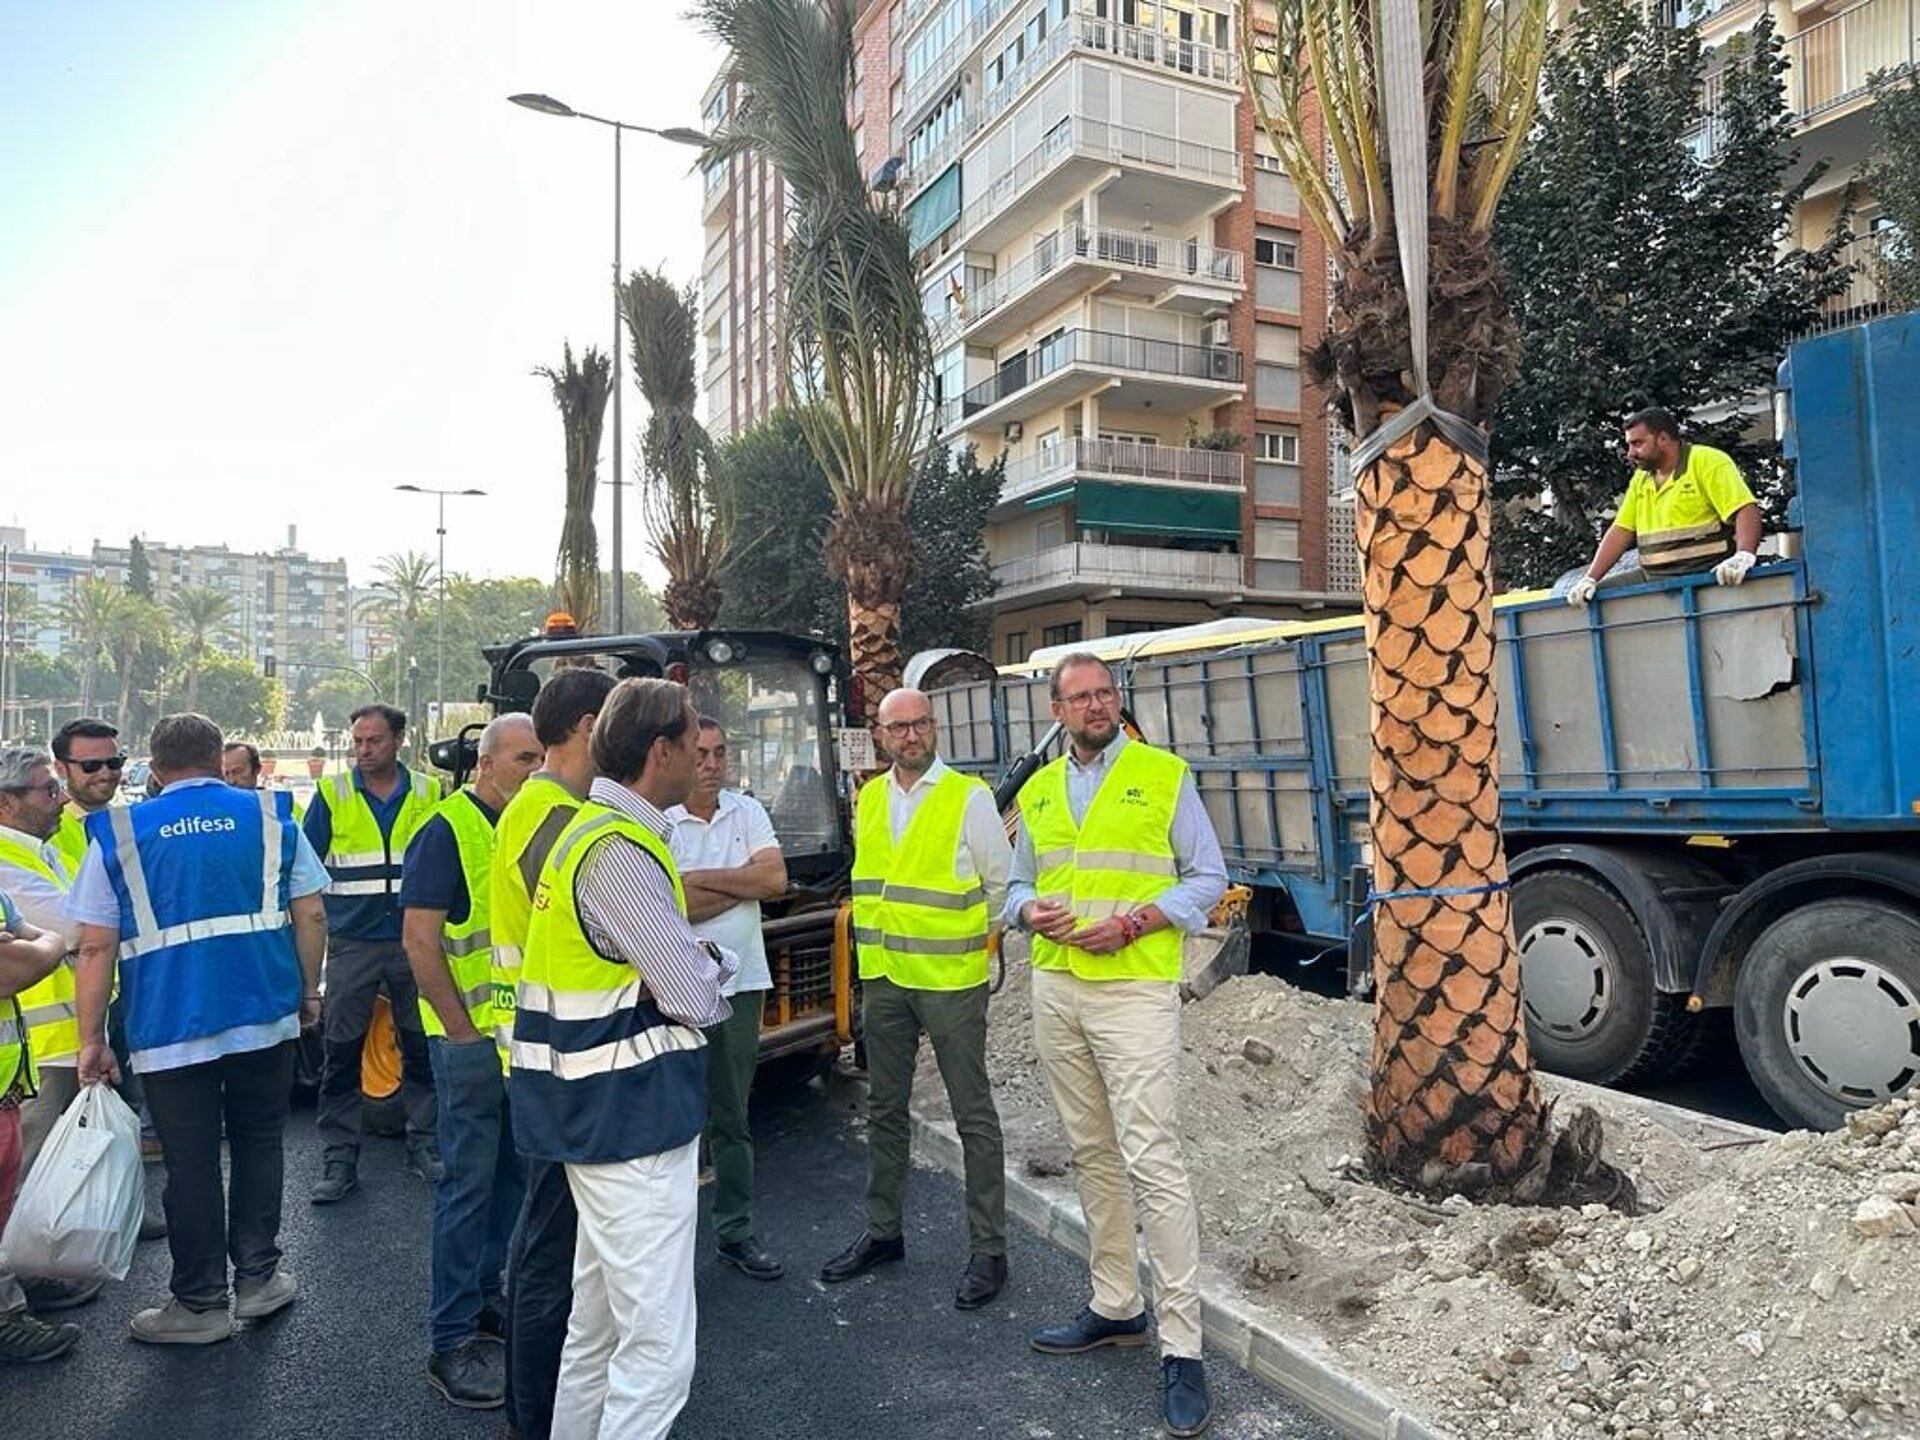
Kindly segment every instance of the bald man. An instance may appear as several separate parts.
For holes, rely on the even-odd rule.
[[[882,700],[876,730],[892,765],[858,792],[853,906],[868,1060],[870,1168],[866,1231],[819,1273],[826,1283],[844,1282],[904,1256],[901,1215],[910,1149],[909,1099],[922,1033],[931,1043],[963,1147],[970,1257],[955,1294],[956,1308],[975,1309],[994,1299],[1006,1282],[1004,1151],[985,1058],[990,933],[1007,891],[1012,852],[988,787],[939,760],[937,729],[928,697],[916,689],[897,689]]]
[[[514,712],[494,718],[481,733],[474,781],[442,802],[408,848],[401,882],[402,939],[416,984],[436,1087],[439,1145],[445,1173],[435,1188],[431,1233],[428,1382],[450,1403],[463,1408],[498,1408],[505,1400],[503,1276],[507,1245],[522,1196],[523,1179],[509,1124],[503,1052],[497,1047],[488,900],[496,823],[502,810],[543,758],[531,717]]]

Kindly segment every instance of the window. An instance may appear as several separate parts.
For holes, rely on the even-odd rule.
[[[1294,429],[1264,429],[1256,432],[1255,441],[1256,445],[1255,460],[1294,465],[1299,463],[1299,433]]]
[[[1256,325],[1256,361],[1287,365],[1298,365],[1300,332],[1292,326],[1261,322]]]
[[[1291,270],[1298,270],[1297,239],[1273,232],[1264,234],[1257,234],[1254,243],[1254,263],[1259,266]]]
[[[1035,543],[1037,551],[1058,547],[1066,542],[1065,514],[1062,509],[1056,508],[1037,521],[1035,529]]]
[[[1008,632],[1005,638],[1004,663],[1014,664],[1022,662],[1027,658],[1027,631]]]
[[[1083,626],[1081,622],[1077,621],[1045,627],[1042,633],[1042,646],[1050,646],[1080,643],[1083,637]]]

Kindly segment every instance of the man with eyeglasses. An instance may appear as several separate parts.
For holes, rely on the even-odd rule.
[[[1099,657],[1078,651],[1061,658],[1051,674],[1052,714],[1069,736],[1067,752],[1040,770],[1022,788],[1006,920],[1032,933],[1032,1010],[1036,1051],[1068,1138],[1089,1235],[1093,1301],[1070,1321],[1037,1330],[1030,1343],[1045,1354],[1075,1354],[1106,1346],[1140,1347],[1148,1333],[1134,1239],[1136,1208],[1156,1292],[1164,1424],[1173,1436],[1197,1436],[1210,1420],[1210,1404],[1201,1357],[1198,1218],[1179,1140],[1177,1109],[1182,934],[1199,931],[1226,890],[1227,878],[1218,839],[1184,760],[1125,734],[1115,677]]]
[[[117,727],[98,717],[80,717],[63,725],[53,736],[52,750],[58,775],[65,787],[68,803],[53,840],[71,874],[77,872],[85,855],[87,843],[84,828],[85,817],[111,806],[120,789],[122,773],[129,758],[119,749]]]
[[[869,1072],[869,1176],[866,1231],[819,1272],[823,1283],[844,1282],[904,1256],[901,1215],[910,1151],[909,1100],[921,1033],[930,1040],[962,1143],[970,1257],[955,1294],[956,1308],[974,1310],[998,1296],[1006,1281],[1004,1146],[985,1058],[990,932],[1006,895],[1011,850],[987,785],[948,767],[938,756],[938,736],[929,698],[917,689],[890,692],[879,706],[877,730],[893,766],[861,787],[856,813],[853,908]]]

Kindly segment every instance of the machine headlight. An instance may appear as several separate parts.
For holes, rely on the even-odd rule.
[[[736,653],[734,646],[724,639],[714,639],[707,642],[706,651],[709,660],[718,665],[726,665],[735,659]]]
[[[818,674],[824,676],[830,674],[833,668],[833,658],[825,652],[816,652],[810,659],[811,668]]]

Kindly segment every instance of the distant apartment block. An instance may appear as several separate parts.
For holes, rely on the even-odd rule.
[[[12,654],[34,649],[48,655],[58,655],[66,642],[62,609],[71,588],[93,572],[89,556],[30,547],[26,532],[19,527],[0,526],[0,581],[8,590],[6,644]]]

